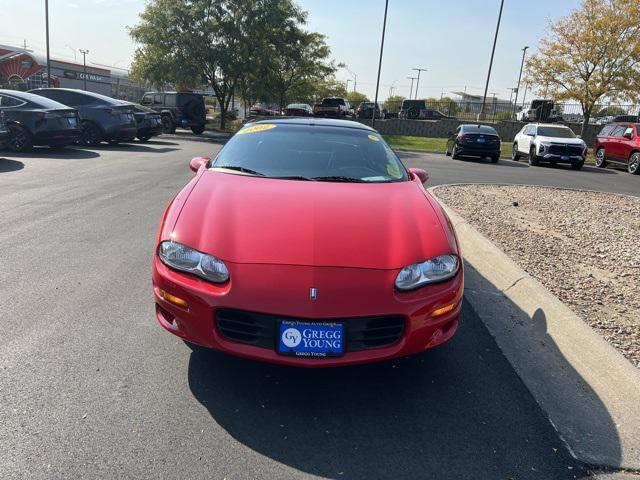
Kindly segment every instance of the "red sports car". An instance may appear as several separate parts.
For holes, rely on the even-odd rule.
[[[322,367],[364,363],[409,355],[439,345],[454,336],[458,323],[463,293],[463,268],[459,247],[452,225],[438,203],[423,187],[428,175],[423,170],[407,169],[375,130],[350,120],[278,119],[247,124],[224,146],[214,160],[204,157],[193,158],[189,166],[197,173],[169,205],[161,220],[153,262],[153,283],[157,321],[192,347],[206,347],[257,360],[309,367]]]

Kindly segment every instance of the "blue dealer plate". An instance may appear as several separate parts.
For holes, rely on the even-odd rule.
[[[289,355],[303,357],[316,357],[339,356],[344,355],[344,325],[337,323],[311,323],[292,321],[283,321],[279,323],[278,336],[277,352],[284,355]]]
[[[569,156],[561,156],[561,160],[566,161],[570,160],[571,157]]]

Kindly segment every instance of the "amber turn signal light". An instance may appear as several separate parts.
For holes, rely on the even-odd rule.
[[[183,308],[188,308],[188,302],[181,298],[171,294],[161,289],[159,291],[160,296],[164,299],[173,304]]]
[[[445,306],[437,309],[432,312],[430,316],[435,317],[440,316],[450,312],[455,309],[456,305],[456,303],[452,303],[450,304]]]

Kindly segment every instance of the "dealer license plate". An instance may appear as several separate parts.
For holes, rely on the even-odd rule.
[[[344,354],[344,325],[339,323],[312,323],[292,321],[282,321],[279,325],[279,330],[277,350],[279,354],[303,357],[317,357],[340,356]]]
[[[75,126],[77,123],[77,119],[73,117],[68,117],[67,119],[69,124],[73,126]]]
[[[486,139],[485,141],[485,138],[478,138],[477,141],[479,143],[485,143]]]
[[[570,156],[561,156],[561,160],[566,161],[570,160]]]

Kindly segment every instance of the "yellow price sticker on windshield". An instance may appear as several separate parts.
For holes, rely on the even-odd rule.
[[[242,134],[246,134],[260,132],[273,129],[274,128],[276,128],[277,124],[257,124],[255,125],[246,127],[237,132],[238,135]]]
[[[372,134],[369,134],[368,137],[370,140],[378,142],[380,141],[380,138]]]
[[[400,178],[401,176],[400,170],[398,166],[399,165],[392,164],[388,164],[387,166],[387,170],[388,174],[395,178]]]

